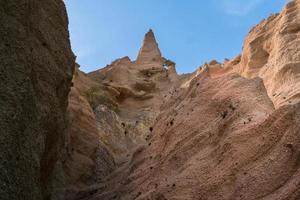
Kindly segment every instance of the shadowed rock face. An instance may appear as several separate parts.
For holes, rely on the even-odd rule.
[[[152,31],[147,33],[136,61],[132,61],[127,57],[118,59],[102,69],[84,75],[85,81],[80,81],[81,85],[87,82],[107,92],[104,96],[110,96],[119,109],[109,109],[106,101],[91,101],[90,105],[95,116],[98,136],[114,161],[113,169],[107,176],[75,189],[66,199],[96,200],[105,199],[139,200],[150,199],[158,200],[171,199],[192,200],[196,199],[215,200],[298,200],[300,196],[300,135],[299,70],[299,30],[300,0],[290,1],[280,14],[271,16],[252,29],[246,39],[242,54],[231,60],[227,60],[223,63],[212,61],[205,64],[193,73],[184,75],[177,75],[174,63],[162,57]],[[82,91],[91,91],[86,87],[77,87]],[[108,169],[107,161],[101,169]],[[96,157],[104,154],[100,153]]]
[[[70,115],[69,120],[70,123],[68,131],[68,152],[67,157],[64,163],[64,169],[66,177],[66,182],[69,190],[71,190],[93,184],[94,183],[100,180],[104,177],[110,174],[115,167],[115,161],[101,140],[101,136],[98,132],[97,119],[96,111],[94,112],[91,105],[89,104],[87,96],[85,95],[86,91],[90,91],[89,87],[94,88],[99,87],[98,84],[87,78],[83,73],[76,69],[73,80],[74,85],[71,89],[69,96],[69,100],[68,111]],[[96,92],[100,92],[97,89]]]
[[[69,35],[67,27],[68,21],[64,5],[61,0],[54,0],[50,1],[38,0],[21,1],[17,0],[0,0],[0,35],[1,39],[0,46],[0,109],[0,195],[2,200],[23,200],[56,199],[60,197],[54,195],[57,189],[61,188],[64,181],[62,166],[63,151],[65,147],[67,121],[66,117],[67,99],[70,88],[74,62],[74,56],[70,48]]]

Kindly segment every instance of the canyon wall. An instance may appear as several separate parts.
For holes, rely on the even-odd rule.
[[[75,58],[71,50],[68,29],[68,20],[63,0],[30,0],[26,1],[12,0],[0,0],[0,35],[1,39],[0,46],[0,83],[0,157],[0,195],[2,200],[20,200],[59,199],[60,197],[55,195],[64,185],[64,176],[62,168],[65,153],[67,120],[66,111],[71,83]]]
[[[74,191],[100,183],[105,182],[108,176],[130,160],[133,153],[151,137],[152,126],[161,106],[164,102],[163,95],[166,95],[172,85],[178,76],[176,72],[174,63],[165,59],[161,55],[152,30],[146,34],[137,61],[132,61],[127,57],[121,58],[114,61],[109,65],[102,69],[86,74],[80,71],[79,66],[76,70],[73,80],[73,86],[69,97],[70,127],[69,131],[70,139],[70,147],[71,151],[65,164],[65,170],[68,181],[67,198],[73,198]],[[162,63],[166,63],[165,67]],[[167,68],[170,64],[170,69]]]
[[[214,60],[204,64],[191,74],[177,75],[175,63],[162,57],[152,29],[147,33],[136,60],[132,61],[128,57],[120,58],[103,68],[87,74],[82,74],[80,90],[91,92],[89,88],[94,88],[93,91],[105,91],[104,97],[110,97],[111,102],[93,98],[97,92],[85,97],[89,103],[94,122],[98,128],[98,137],[114,162],[112,171],[106,176],[73,190],[67,199],[76,200],[120,199],[125,200],[136,200],[152,199],[156,200],[175,199],[192,200],[196,199],[215,200],[298,200],[300,196],[300,133],[299,72],[300,0],[295,0],[288,3],[281,13],[272,15],[251,30],[246,38],[242,53],[234,59],[220,63]],[[93,82],[93,87],[86,87],[88,83]],[[96,163],[94,157],[92,163]]]
[[[62,0],[44,1],[31,0],[24,2],[13,0],[1,0],[0,5],[0,54],[1,58],[0,73],[0,197],[5,200],[54,200],[58,199],[77,200],[119,199],[126,200],[138,199],[231,200],[298,200],[300,196],[300,127],[299,76],[300,0],[290,1],[280,14],[272,15],[251,30],[246,38],[243,50],[239,56],[223,63],[212,61],[205,63],[191,74],[177,75],[175,63],[163,57],[152,30],[146,34],[136,60],[132,60],[128,57],[119,58],[103,68],[87,74],[80,71],[70,46],[67,14]]]
[[[235,71],[248,78],[257,77],[261,77],[264,81],[268,94],[276,107],[296,102],[299,102],[300,85],[299,73],[300,55],[299,51],[300,41],[299,37],[300,25],[300,2],[297,0],[290,1],[280,14],[273,14],[268,19],[264,20],[250,31],[246,38],[242,54],[241,55],[241,61],[237,66],[233,67]]]

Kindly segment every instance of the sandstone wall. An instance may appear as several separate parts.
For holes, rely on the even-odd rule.
[[[131,61],[127,58],[119,59],[102,69],[87,75],[100,84],[104,84],[117,90],[116,94],[123,97],[119,103],[120,111],[119,115],[124,127],[146,123],[145,119],[153,114],[154,118],[151,122],[148,131],[144,128],[136,132],[126,128],[123,137],[110,130],[112,124],[116,125],[115,120],[105,114],[111,112],[96,112],[97,119],[102,125],[101,131],[106,132],[106,141],[112,148],[123,145],[135,138],[127,136],[140,134],[146,138],[133,144],[138,148],[132,148],[126,160],[104,180],[93,186],[76,191],[70,200],[87,200],[110,199],[135,200],[154,199],[158,200],[175,199],[192,200],[196,199],[215,200],[298,200],[300,196],[300,137],[299,68],[300,0],[289,1],[282,13],[271,16],[252,29],[248,35],[241,55],[224,63],[212,61],[203,65],[192,74],[177,76],[175,66],[165,68],[170,62],[161,56],[152,31],[148,32],[136,61]],[[140,92],[151,95],[149,99],[136,98]],[[131,120],[138,123],[127,123]]]
[[[245,40],[244,48],[242,54],[241,61],[235,70],[244,76],[249,78],[258,77],[262,78],[267,89],[268,94],[274,103],[276,107],[288,104],[299,102],[300,84],[299,74],[300,56],[299,50],[300,46],[299,32],[300,30],[300,0],[293,0],[295,1],[290,1],[280,14],[271,15],[268,19],[264,20],[250,31]]]

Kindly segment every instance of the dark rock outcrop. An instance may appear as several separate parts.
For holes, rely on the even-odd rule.
[[[4,200],[22,200],[59,199],[55,194],[61,187],[64,181],[62,168],[63,152],[65,145],[67,120],[66,115],[67,99],[70,88],[75,58],[71,50],[68,29],[68,21],[63,1],[59,0],[30,0],[26,1],[12,0],[0,0],[0,7],[0,80],[0,198]]]

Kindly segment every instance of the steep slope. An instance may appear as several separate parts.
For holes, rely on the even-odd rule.
[[[1,62],[0,67],[0,162],[0,195],[2,200],[25,200],[58,199],[55,195],[57,189],[62,189],[64,180],[62,166],[62,161],[64,154],[67,122],[66,117],[67,99],[70,88],[75,58],[71,50],[68,29],[68,21],[64,5],[61,0],[54,0],[50,1],[38,0],[21,1],[17,0],[0,0],[0,20],[1,24],[0,31],[1,38],[0,47]]]
[[[174,98],[184,98],[181,102],[173,102],[164,113],[162,113],[154,127],[154,135],[144,149],[136,154],[126,171],[109,185],[113,189],[108,193],[96,195],[94,199],[112,199],[117,195],[118,199],[258,199],[273,194],[271,192],[286,193],[285,197],[299,194],[299,133],[299,105],[284,107],[274,112],[274,108],[266,93],[261,80],[247,80],[236,75],[232,75],[216,79],[209,78],[206,72],[196,78],[188,90],[178,94]],[[283,184],[287,182],[294,186],[290,188]]]
[[[177,75],[175,63],[162,57],[153,33],[151,29],[146,35],[136,61],[132,61],[127,57],[118,59],[104,68],[85,75],[86,79],[98,84],[97,88],[111,98],[114,106],[109,107],[105,101],[89,101],[96,119],[99,137],[115,162],[114,168],[108,176],[83,187],[77,187],[67,199],[95,200],[110,199],[130,200],[135,199],[149,199],[162,200],[166,199],[245,200],[300,200],[300,138],[299,65],[299,44],[300,30],[298,25],[300,12],[300,0],[295,0],[288,3],[280,14],[271,16],[252,29],[246,38],[242,54],[233,59],[220,63],[213,61],[206,63],[193,73],[185,75]]]
[[[92,108],[87,99],[82,91],[86,91],[99,85],[86,77],[87,76],[78,70],[79,66],[77,65],[73,80],[73,86],[69,95],[69,102],[68,111],[70,115],[68,133],[68,156],[64,163],[64,169],[69,190],[89,185],[111,173],[115,166],[114,160],[110,153],[101,141],[98,131],[96,116],[92,109]]]

